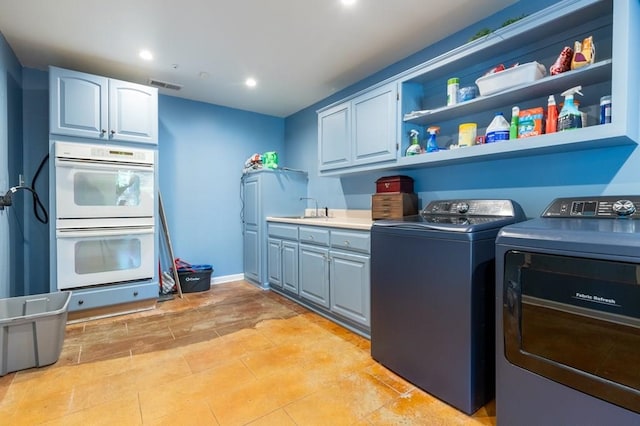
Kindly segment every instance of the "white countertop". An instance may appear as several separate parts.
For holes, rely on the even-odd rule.
[[[371,218],[371,210],[349,210],[329,209],[329,216],[325,218],[323,210],[319,211],[320,217],[309,217],[315,215],[315,209],[308,209],[304,213],[305,217],[285,216],[287,217],[270,216],[265,219],[270,222],[276,222],[303,225],[330,227],[363,230],[370,230],[373,222]]]

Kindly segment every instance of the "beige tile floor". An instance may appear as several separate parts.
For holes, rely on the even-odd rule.
[[[368,425],[495,425],[494,404],[489,404],[470,417],[437,400],[371,360],[369,341],[276,294],[241,281],[215,286],[207,292],[185,294],[185,298],[163,302],[151,311],[67,325],[62,355],[56,364],[8,374],[0,378],[0,425]]]

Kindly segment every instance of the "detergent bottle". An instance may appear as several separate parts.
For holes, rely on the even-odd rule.
[[[406,156],[410,156],[417,155],[422,153],[422,149],[418,141],[419,133],[417,130],[412,129],[409,134],[410,138],[410,144],[406,151]]]
[[[505,140],[509,140],[510,136],[510,124],[504,117],[502,112],[498,112],[487,128],[486,133],[486,143],[491,143]]]
[[[436,141],[436,135],[439,131],[441,129],[437,126],[432,126],[427,128],[428,134],[429,132],[429,137],[426,146],[426,151],[429,152],[434,152],[439,151],[439,148]]]
[[[565,98],[563,106],[558,116],[557,131],[562,131],[580,128],[583,128],[582,115],[574,103],[574,94],[576,93],[582,95],[580,91],[582,87],[580,85],[564,91],[562,94]]]

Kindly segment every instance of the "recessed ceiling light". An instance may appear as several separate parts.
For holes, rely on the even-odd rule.
[[[144,61],[145,60],[149,61],[153,59],[153,57],[152,53],[148,50],[141,50],[139,53],[140,59],[141,57]]]
[[[351,6],[355,4],[356,2],[356,0],[341,0],[342,4],[346,6]]]
[[[253,78],[247,78],[245,82],[246,86],[253,88],[254,87],[257,85],[257,81]]]

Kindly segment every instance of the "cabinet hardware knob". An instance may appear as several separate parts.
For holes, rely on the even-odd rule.
[[[78,300],[78,305],[82,305],[84,302],[82,299],[80,300]]]
[[[344,244],[348,246],[350,245],[350,242],[347,240],[346,241],[345,239]]]
[[[116,131],[115,133],[115,130],[112,130],[110,131],[111,135],[115,135]]]
[[[139,291],[134,291],[133,296],[136,297],[137,297],[139,293],[137,292]]]
[[[105,135],[104,134],[106,133],[106,129],[101,129],[101,134]]]

